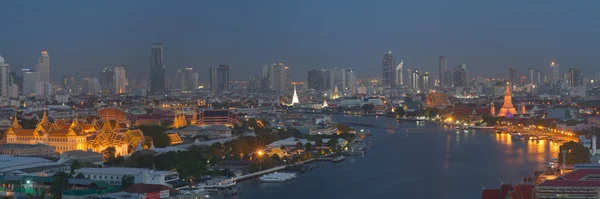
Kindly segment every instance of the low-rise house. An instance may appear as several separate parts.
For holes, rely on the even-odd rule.
[[[55,157],[59,154],[56,153],[56,147],[42,144],[0,144],[0,155],[22,156],[26,156],[49,157]]]
[[[65,158],[71,160],[75,160],[79,161],[83,163],[89,163],[94,164],[99,166],[103,166],[103,155],[104,154],[91,151],[88,151],[77,150],[73,151],[67,151],[62,153],[60,157]]]

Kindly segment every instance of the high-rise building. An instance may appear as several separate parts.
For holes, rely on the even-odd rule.
[[[41,56],[38,58],[38,62],[36,66],[36,69],[39,73],[39,81],[46,82],[50,82],[51,80],[51,76],[50,78],[51,73],[50,66],[50,58],[47,51],[46,50],[42,50],[41,52]]]
[[[217,92],[229,91],[230,88],[229,83],[229,67],[230,66],[221,64],[221,65],[213,67],[210,68],[209,77],[210,87],[212,91]]]
[[[446,71],[446,61],[444,56],[440,56],[439,59],[439,81],[442,87],[444,86],[448,86],[445,83],[447,82],[444,80]]]
[[[418,70],[414,70],[410,73],[411,75],[411,84],[410,84],[412,89],[416,90],[420,90],[421,88],[422,81],[421,80],[421,75]]]
[[[275,91],[280,92],[285,92],[289,81],[288,82],[289,71],[289,67],[288,67],[282,63],[274,63],[263,67],[263,74],[261,84],[263,84],[263,88],[267,90]]]
[[[534,70],[531,68],[528,69],[529,73],[529,84],[534,84]]]
[[[354,74],[353,69],[349,68],[345,68],[347,69],[344,69],[344,94],[347,95],[354,95],[356,92],[356,79]]]
[[[173,89],[179,89],[184,90],[185,88],[185,75],[183,70],[182,69],[178,69],[176,72],[175,78],[171,81],[170,82],[170,88]]]
[[[514,85],[512,86],[519,84],[520,80],[520,78],[518,74],[518,69],[517,69],[510,67],[507,70],[507,75],[506,77],[507,81],[512,82],[510,83]],[[512,90],[512,87],[511,88]]]
[[[185,84],[184,90],[194,90],[195,88],[196,83],[194,81],[194,76],[193,78],[194,71],[193,73],[193,68],[186,68],[184,71],[184,76],[185,82],[184,86]]]
[[[126,74],[125,70],[123,66],[118,66],[114,68],[115,79],[115,83],[114,81],[115,88],[114,90],[115,94],[120,94],[127,93],[126,88],[127,83]]]
[[[386,85],[393,86],[395,83],[395,74],[396,76],[395,69],[396,65],[395,64],[394,58],[391,53],[391,51],[389,51],[389,52],[385,54],[382,60],[382,84],[388,86]]]
[[[39,82],[39,74],[37,71],[30,69],[22,69],[23,75],[23,88],[22,92],[24,95],[33,94],[35,93],[36,87],[36,83]]]
[[[404,84],[403,79],[403,60],[401,60],[401,62],[396,66],[395,73],[396,71],[395,80],[396,80],[395,84],[398,85],[402,85]]]
[[[112,68],[104,68],[101,74],[100,81],[101,89],[103,94],[110,94],[115,93],[114,91],[115,85],[114,87],[115,78],[115,74]],[[68,85],[68,81],[66,77],[64,77],[62,82],[65,86]]]
[[[536,77],[537,75],[536,81],[535,83],[539,84],[543,83],[542,78],[541,72],[540,71],[536,71]]]
[[[308,75],[307,79],[308,87],[309,89],[313,89],[320,92],[327,91],[331,88],[330,85],[330,77],[331,75],[329,70],[321,69],[314,69],[309,71],[308,70]]]
[[[191,86],[192,90],[195,90],[199,88],[199,85],[200,77],[198,72],[194,72],[193,74],[192,72],[192,82]]]
[[[469,84],[468,81],[469,77],[468,73],[467,66],[466,64],[461,64],[460,63],[459,68],[461,71],[462,76],[460,77],[462,77],[463,87],[469,86],[467,85]]]
[[[9,89],[10,83],[9,78],[10,78],[9,74],[10,72],[9,65],[7,64],[2,56],[0,56],[0,96],[4,98],[6,98],[10,97]]]
[[[431,85],[430,73],[429,72],[425,72],[420,74],[420,84],[419,88],[424,92],[425,92],[432,88]]]
[[[583,83],[580,71],[578,68],[569,68],[568,81],[571,86],[582,86],[583,84]]]
[[[443,85],[444,85],[449,87],[453,85],[452,73],[448,70],[447,69],[444,73],[444,81]]]
[[[548,77],[546,73],[544,73],[542,74],[543,80],[543,82],[547,83],[548,81]]]
[[[560,65],[556,62],[555,61],[551,61],[549,65],[551,69],[551,73],[550,71],[551,77],[551,82],[554,83],[558,81],[560,81],[559,66]]]
[[[164,92],[165,90],[165,68],[163,62],[163,44],[162,42],[152,43],[151,53],[152,55],[151,78],[150,76],[151,86],[151,91],[157,93]]]

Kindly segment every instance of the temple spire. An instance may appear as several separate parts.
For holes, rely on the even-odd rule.
[[[15,112],[12,125],[11,126],[12,128],[17,129],[21,128],[21,127],[18,122],[17,113]]]
[[[42,118],[40,123],[45,126],[50,124],[49,123],[49,122],[46,111],[46,108],[44,108],[44,110]]]
[[[294,83],[294,91],[293,95],[292,104],[298,104],[299,102],[299,101],[296,90],[296,86]]]

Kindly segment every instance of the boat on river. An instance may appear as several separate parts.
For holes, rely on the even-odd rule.
[[[294,173],[282,173],[276,172],[274,173],[266,174],[258,178],[262,181],[260,182],[265,182],[274,183],[272,182],[278,183],[285,182],[296,178],[298,174]]]
[[[332,162],[335,163],[341,162],[346,159],[345,158],[342,154],[341,156],[339,156],[335,158],[332,159]]]

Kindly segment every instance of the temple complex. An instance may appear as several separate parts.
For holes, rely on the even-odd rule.
[[[4,138],[7,144],[43,144],[56,147],[56,152],[61,153],[65,151],[78,150],[101,152],[110,147],[114,147],[117,155],[123,155],[130,154],[139,143],[144,141],[144,134],[139,130],[134,130],[130,129],[130,121],[126,119],[123,110],[116,108],[104,108],[97,111],[97,118],[90,121],[82,120],[76,117],[70,121],[62,119],[50,122],[45,110],[40,121],[34,129],[27,129],[22,127],[18,122],[16,114],[11,125],[4,135]]]

